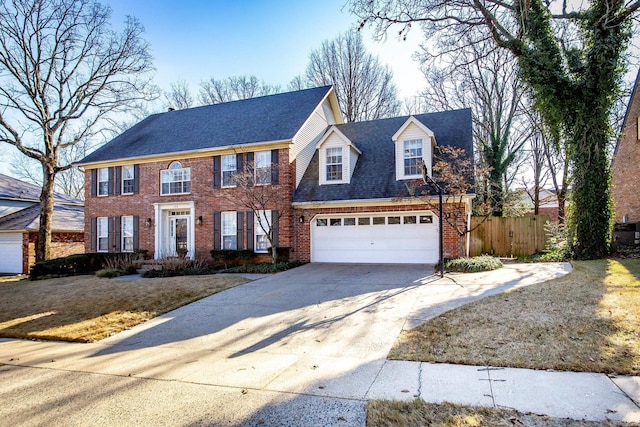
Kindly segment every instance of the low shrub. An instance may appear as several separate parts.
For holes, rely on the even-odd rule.
[[[96,276],[102,278],[112,278],[121,276],[126,274],[121,270],[115,269],[103,269],[96,272]]]
[[[503,267],[502,262],[497,258],[487,255],[484,255],[470,258],[465,257],[449,260],[445,263],[445,267],[448,271],[465,272],[469,273],[495,270]]]
[[[256,253],[252,250],[213,250],[210,252],[213,262],[213,267],[219,269],[225,269],[238,266],[256,264],[260,264],[260,259],[264,260],[265,256],[270,257],[270,249],[268,253]],[[291,249],[287,247],[278,247],[276,250],[276,254],[277,262],[287,262],[289,261]]]
[[[78,254],[60,258],[37,262],[31,269],[30,274],[30,279],[35,280],[44,278],[61,277],[93,273],[104,268],[121,270],[127,274],[133,274],[137,271],[133,262],[141,256],[139,254],[121,253],[88,253],[84,254]]]
[[[170,259],[160,260],[155,264],[160,268],[145,271],[142,276],[146,278],[169,277],[182,276],[197,275],[214,274],[217,272],[209,263],[202,260],[176,259],[172,258]]]
[[[303,264],[299,261],[293,261],[291,262],[279,262],[275,264],[271,263],[249,264],[229,268],[218,271],[221,273],[236,273],[259,274],[266,274],[279,272],[294,268]]]

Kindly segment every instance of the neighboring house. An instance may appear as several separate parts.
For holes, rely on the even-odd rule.
[[[615,215],[616,227],[615,240],[624,243],[640,242],[640,184],[638,179],[640,151],[640,72],[639,70],[629,102],[623,123],[620,137],[615,148],[612,166],[612,189],[615,205]]]
[[[35,262],[35,250],[38,236],[40,209],[40,187],[5,175],[0,174],[0,273],[28,273]],[[52,257],[59,257],[84,252],[84,222],[83,201],[59,194],[55,194],[52,236]]]
[[[539,204],[538,215],[548,215],[551,221],[558,221],[559,216],[558,212],[559,204],[555,189],[540,189],[539,198]],[[530,195],[528,190],[522,188],[523,196],[522,201],[526,206],[530,207],[530,212],[527,212],[527,215],[534,215],[534,206],[531,195]]]
[[[333,87],[317,88],[152,115],[79,162],[85,170],[85,231],[87,251],[121,252],[145,249],[156,258],[176,256],[181,248],[187,251],[187,256],[208,258],[212,249],[245,249],[267,253],[268,244],[253,212],[228,197],[241,190],[235,187],[233,174],[252,164],[255,170],[271,170],[256,177],[256,185],[277,185],[291,202],[282,211],[258,213],[266,217],[279,218],[272,230],[277,246],[290,248],[292,260],[319,262],[433,263],[438,260],[438,220],[424,199],[410,197],[405,182],[422,178],[420,162],[425,161],[430,172],[435,144],[459,146],[473,157],[470,109],[343,124]],[[461,251],[459,235],[445,224],[445,256],[458,256]],[[445,206],[445,211],[462,221],[469,221],[471,194],[458,204]]]

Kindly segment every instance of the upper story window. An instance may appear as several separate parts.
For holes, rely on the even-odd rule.
[[[122,167],[122,185],[121,194],[134,194],[134,184],[135,178],[134,165],[126,165]]]
[[[99,168],[97,175],[98,179],[97,190],[97,196],[107,196],[109,193],[109,168]]]
[[[403,140],[404,164],[404,177],[421,176],[422,156],[422,139]]]
[[[96,222],[97,224],[97,252],[108,252],[108,228],[109,218],[107,217],[98,217]]]
[[[343,177],[343,164],[342,147],[334,147],[326,149],[326,181],[342,181]]]
[[[255,184],[260,185],[271,184],[271,164],[272,160],[271,155],[271,151],[261,151],[255,153],[254,164]]]
[[[161,195],[182,194],[189,193],[191,189],[190,180],[190,168],[183,168],[180,162],[172,162],[167,170],[161,170]]]
[[[222,156],[222,187],[233,187],[236,185],[234,177],[237,171],[237,164],[236,162],[237,156],[234,154]]]

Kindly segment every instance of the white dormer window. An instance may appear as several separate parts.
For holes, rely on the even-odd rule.
[[[342,147],[332,147],[326,149],[326,181],[343,181],[343,164]]]
[[[418,177],[422,175],[421,169],[422,161],[422,139],[403,140],[404,164],[404,177]]]
[[[433,154],[433,150],[436,145],[435,136],[431,130],[413,116],[410,116],[407,120],[392,137],[392,140],[395,145],[396,169],[396,180],[417,179],[422,178],[422,168],[424,164],[427,169],[427,173],[431,176],[431,166]]]

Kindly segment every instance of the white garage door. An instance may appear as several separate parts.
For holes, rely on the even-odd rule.
[[[22,273],[22,233],[0,233],[0,273]]]
[[[438,263],[438,237],[437,218],[430,212],[409,212],[407,213],[384,213],[349,215],[322,215],[314,218],[311,227],[311,241],[312,262],[378,263]]]

